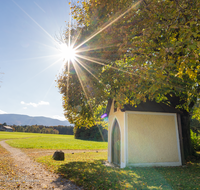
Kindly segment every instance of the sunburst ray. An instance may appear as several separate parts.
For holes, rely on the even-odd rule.
[[[75,58],[76,62],[77,62],[89,73],[98,81],[100,82],[100,79],[91,72],[78,58]],[[103,83],[102,82],[102,84],[103,84]]]
[[[131,10],[133,9],[138,5],[139,5],[142,0],[138,1],[138,2],[134,4],[124,12],[121,14],[116,18],[111,21],[103,27],[101,28],[92,35],[89,37],[84,41],[78,45],[75,49],[75,50],[82,46],[82,45],[86,43],[92,39],[100,33],[102,32],[116,22]]]
[[[85,95],[86,99],[89,100],[89,98],[83,83],[83,81],[82,81],[80,76],[81,76],[80,72],[81,70],[77,63],[75,62],[77,61],[73,61],[73,65],[75,70],[80,83]]]
[[[103,66],[109,66],[104,63],[97,61],[91,57],[89,56],[87,56],[77,55],[77,57],[84,59],[88,61],[96,63]],[[110,68],[117,70],[122,72],[127,73],[131,75],[139,76],[140,75],[131,72],[120,69],[116,67],[112,66],[109,65]]]
[[[109,45],[107,46],[93,47],[87,48],[89,47],[80,48],[75,51],[78,53],[87,52],[91,51],[96,50],[107,48],[113,47],[116,45]]]
[[[56,43],[58,43],[45,29],[37,22],[27,13],[24,9],[13,0],[12,0],[14,4],[15,4],[29,17],[39,28],[40,26],[40,30],[41,28],[51,39],[52,40]]]

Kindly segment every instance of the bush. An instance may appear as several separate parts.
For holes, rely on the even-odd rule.
[[[200,151],[200,136],[198,134],[200,133],[196,133],[191,130],[191,141],[192,145],[194,148],[194,150],[199,151]]]
[[[83,127],[79,128],[75,126],[74,129],[74,135],[75,139],[89,140],[98,141],[108,141],[108,131],[101,126],[94,126],[89,128]],[[103,135],[103,139],[102,137]]]

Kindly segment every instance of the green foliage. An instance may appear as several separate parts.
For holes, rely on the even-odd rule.
[[[126,104],[136,105],[147,99],[162,102],[180,111],[185,155],[186,157],[192,153],[190,138],[190,116],[194,109],[194,105],[198,103],[200,92],[200,66],[199,62],[200,58],[200,2],[197,0],[167,0],[163,1],[153,0],[143,0],[139,1],[125,0],[116,1],[114,0],[84,0],[72,6],[72,13],[78,24],[77,29],[82,31],[79,40],[75,45],[76,46],[87,39],[91,39],[86,43],[80,47],[84,49],[95,47],[99,47],[88,52],[82,52],[81,55],[89,58],[93,57],[95,64],[86,59],[82,61],[100,80],[98,81],[94,80],[92,75],[89,76],[87,82],[84,81],[86,74],[84,74],[85,69],[81,66],[76,67],[82,68],[81,72],[76,69],[77,75],[69,73],[61,75],[58,85],[63,96],[64,108],[66,116],[70,118],[70,122],[75,123],[79,126],[92,126],[96,124],[96,118],[95,113],[99,105],[105,109],[106,101],[109,97],[115,99],[120,107]],[[69,78],[69,94],[66,93],[66,82]],[[76,75],[81,76],[82,80]]]
[[[51,126],[49,127],[41,125],[34,125],[30,126],[28,125],[20,126],[12,125],[14,126],[10,126],[12,127],[14,131],[18,132],[22,132],[37,133],[54,134],[62,134],[73,135],[73,126]]]
[[[200,119],[200,105],[199,100],[198,100],[194,107],[193,112],[192,118],[196,125],[197,128],[197,124],[199,129],[200,129],[200,123],[199,125]]]
[[[93,76],[87,75],[83,72],[80,74],[75,75],[72,71],[75,70],[71,64],[71,72],[69,76],[67,72],[68,71],[64,71],[62,75],[58,77],[57,81],[60,92],[63,96],[63,102],[64,114],[70,123],[72,123],[79,127],[84,126],[88,126],[101,125],[107,128],[107,124],[101,118],[101,114],[102,116],[105,112],[105,108],[107,101],[105,98],[103,101],[104,96],[101,96],[102,92],[102,87],[97,85],[98,81],[94,80]],[[67,87],[67,80],[69,84],[69,85],[68,89]],[[99,97],[95,96],[98,92],[99,96]],[[88,64],[89,66],[88,67],[92,68],[92,66]],[[78,75],[80,75],[80,82],[78,76]],[[90,94],[90,98],[89,99],[88,94]],[[101,102],[101,104],[98,103]]]
[[[73,132],[74,127],[72,126],[62,126],[58,125],[60,126],[56,126],[52,127],[55,129],[53,130],[58,130],[59,134],[64,134],[71,135],[75,134]]]
[[[70,180],[76,184],[81,186],[85,189],[139,189],[137,190],[146,189],[161,189],[165,190],[178,189],[200,189],[199,182],[200,175],[199,171],[200,167],[199,161],[198,163],[190,162],[187,167],[160,167],[136,168],[138,167],[121,169],[117,168],[107,167],[102,164],[102,161],[107,159],[107,153],[76,153],[74,154],[65,154],[65,159],[64,163],[52,160],[51,156],[47,156],[38,158],[36,160],[42,163],[50,170],[60,174]]]
[[[108,141],[108,132],[107,130],[102,128],[102,126],[94,126],[89,128],[83,127],[80,128],[76,127],[74,129],[74,137],[77,139],[87,140],[102,141]]]
[[[101,49],[91,51],[84,54],[92,56],[101,60],[109,59],[103,67],[85,60],[91,67],[87,68],[100,72],[97,76],[101,79],[101,83],[95,83],[95,86],[87,81],[87,84],[94,92],[92,96],[87,95],[80,85],[80,81],[76,75],[64,75],[69,78],[69,93],[73,93],[67,97],[63,87],[66,83],[66,78],[58,82],[64,101],[64,108],[67,116],[77,123],[76,119],[79,118],[78,124],[94,123],[94,111],[98,105],[102,105],[109,96],[116,99],[120,106],[129,102],[132,106],[148,99],[152,100],[154,99],[158,102],[163,102],[186,113],[191,111],[199,96],[199,85],[200,81],[199,74],[200,68],[199,64],[200,46],[200,29],[199,22],[200,18],[199,9],[200,5],[199,1],[186,0],[180,1],[170,1],[172,0],[160,1],[154,0],[138,1],[139,5],[135,6],[133,1],[128,0],[116,1],[107,1],[86,0],[80,2],[72,7],[72,12],[78,23],[78,27],[82,27],[82,32],[79,42],[84,39],[97,32],[98,34],[84,45],[102,47]],[[76,111],[78,105],[82,112]],[[105,84],[103,92],[101,84]],[[70,100],[73,95],[73,101]],[[113,20],[117,20],[111,24]],[[109,27],[105,27],[108,23]],[[90,109],[93,108],[93,113]],[[97,97],[101,97],[96,100]]]
[[[200,124],[199,120],[195,119],[191,119],[191,128],[190,132],[191,136],[191,141],[192,145],[194,148],[194,150],[199,151],[200,151]]]
[[[191,139],[192,145],[194,148],[194,150],[199,151],[200,151],[200,133],[196,133],[191,130]]]
[[[191,128],[193,132],[197,134],[197,137],[200,133],[200,121],[196,119],[191,119]]]
[[[103,83],[110,86],[109,91],[110,96],[116,100],[120,106],[127,103],[133,105],[138,104],[142,101],[146,102],[146,99],[155,100],[166,104],[177,109],[181,112],[184,142],[185,152],[191,154],[190,144],[188,136],[190,127],[189,122],[186,122],[193,111],[193,107],[197,102],[199,98],[200,86],[200,67],[199,63],[200,47],[200,25],[198,24],[200,20],[200,2],[191,0],[175,1],[168,0],[164,1],[152,0],[141,0],[139,6],[134,6],[135,1],[124,0],[116,3],[115,1],[99,1],[92,0],[84,2],[84,6],[80,9],[74,9],[73,12],[76,16],[79,23],[86,26],[87,30],[99,30],[105,24],[110,23],[121,15],[123,16],[99,34],[99,40],[97,40],[97,45],[102,39],[106,46],[113,45],[118,45],[116,49],[110,49],[110,55],[117,54],[118,56],[110,61],[107,66],[102,68],[101,78]],[[110,57],[107,53],[105,56]]]

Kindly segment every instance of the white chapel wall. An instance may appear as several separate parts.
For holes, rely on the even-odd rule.
[[[127,162],[130,166],[132,164],[139,165],[161,165],[181,165],[181,160],[180,151],[178,130],[177,123],[176,114],[145,112],[126,112],[127,116],[127,122],[126,126],[128,126],[127,131],[127,138],[126,142],[127,146]]]

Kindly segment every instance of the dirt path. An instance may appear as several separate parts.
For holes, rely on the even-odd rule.
[[[63,178],[58,175],[45,170],[43,166],[40,164],[32,160],[23,152],[20,149],[14,148],[10,146],[4,141],[0,141],[0,145],[8,151],[10,152],[12,157],[13,157],[15,166],[17,167],[17,174],[18,178],[16,179],[3,179],[6,181],[13,184],[13,188],[11,189],[30,189],[39,190],[44,189],[53,190],[72,190],[76,189],[80,190],[81,188],[76,186],[71,182]],[[7,190],[7,188],[4,189]]]

